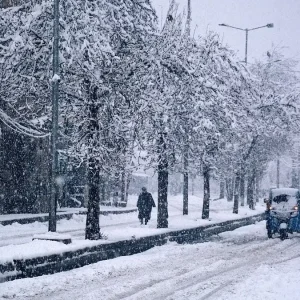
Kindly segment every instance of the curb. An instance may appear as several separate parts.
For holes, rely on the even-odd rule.
[[[121,256],[127,256],[143,252],[157,246],[163,245],[170,241],[180,243],[205,242],[206,238],[219,233],[233,230],[240,227],[252,224],[265,219],[265,214],[264,213],[249,217],[241,219],[232,220],[194,228],[174,231],[166,233],[134,239],[115,242],[91,247],[87,247],[79,250],[66,252],[52,255],[21,260],[14,260],[13,263],[0,264],[0,283],[17,279],[33,277],[52,274],[77,268],[104,260],[115,258]]]

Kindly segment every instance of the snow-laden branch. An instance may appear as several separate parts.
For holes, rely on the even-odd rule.
[[[34,128],[31,127],[33,126],[27,123],[26,126],[8,116],[1,108],[0,110],[0,121],[1,121],[8,127],[13,130],[17,132],[31,137],[38,138],[44,138],[50,135],[50,133],[45,133]]]

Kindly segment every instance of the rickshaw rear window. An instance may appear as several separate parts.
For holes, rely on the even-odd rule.
[[[292,197],[289,195],[279,195],[275,197],[274,196],[273,200],[275,203],[288,202],[288,200]]]

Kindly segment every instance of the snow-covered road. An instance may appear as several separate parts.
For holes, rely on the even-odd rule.
[[[87,300],[92,299],[110,300],[117,299],[137,300],[144,299],[159,299],[163,300],[180,299],[198,300],[205,299],[235,300],[252,299],[298,299],[300,280],[300,235],[292,236],[292,238],[283,242],[278,239],[267,240],[265,230],[265,221],[258,224],[244,227],[231,232],[223,233],[206,243],[189,245],[180,245],[173,243],[161,247],[157,247],[141,254],[104,261],[75,270],[58,274],[30,279],[25,279],[0,284],[0,296],[4,299],[43,299],[48,300],[83,299]]]

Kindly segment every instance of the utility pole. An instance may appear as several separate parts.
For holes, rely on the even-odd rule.
[[[185,136],[184,155],[184,160],[183,165],[184,163],[183,169],[184,167],[183,176],[183,215],[188,215],[188,200],[189,180],[188,168],[189,162],[188,164],[189,144],[189,128],[188,123],[186,127],[185,125]],[[187,22],[186,33],[187,37],[190,37],[191,25],[191,0],[188,0],[188,5]]]
[[[245,43],[245,64],[247,64],[248,49],[248,34],[249,30],[247,29],[245,29],[246,36]]]
[[[51,144],[51,173],[50,177],[51,191],[51,195],[49,203],[49,223],[48,230],[52,232],[56,232],[56,213],[58,194],[57,178],[58,176],[58,154],[57,150],[58,130],[58,112],[59,90],[59,25],[59,0],[54,0],[53,7],[53,12],[54,16],[53,23],[53,66],[52,89],[52,121]]]

